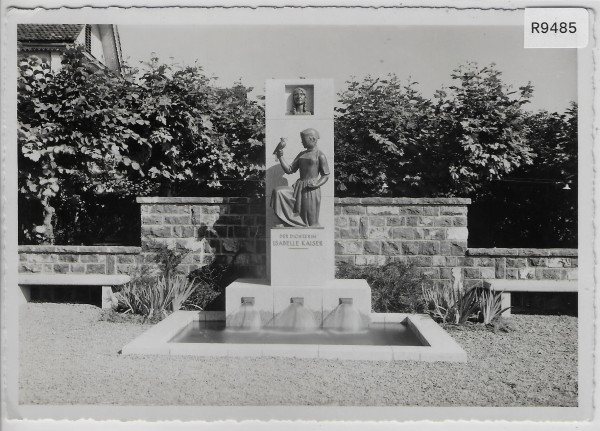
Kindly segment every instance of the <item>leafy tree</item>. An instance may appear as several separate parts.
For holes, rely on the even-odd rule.
[[[577,247],[577,105],[573,102],[564,114],[550,113],[543,111],[528,115],[527,121],[528,127],[527,140],[534,154],[532,164],[520,167],[502,181],[492,182],[473,204],[470,209],[469,226],[472,246],[537,247]]]
[[[416,91],[414,82],[404,85],[393,75],[383,79],[367,77],[361,82],[354,79],[348,82],[348,88],[340,94],[340,107],[336,109],[336,185],[338,196],[458,196],[471,197],[473,202],[469,212],[470,246],[532,247],[573,246],[576,242],[576,191],[562,191],[565,182],[576,188],[577,162],[577,108],[575,104],[563,115],[544,112],[533,114],[523,110],[534,90],[529,83],[514,90],[502,82],[500,73],[494,65],[482,68],[471,62],[456,69],[451,76],[456,84],[438,91],[434,100],[426,100]]]
[[[442,194],[457,195],[470,195],[482,189],[490,181],[501,178],[521,166],[532,163],[533,154],[527,139],[527,117],[522,107],[528,102],[533,90],[531,85],[522,86],[515,92],[500,80],[501,72],[495,69],[495,65],[479,68],[475,63],[470,63],[455,70],[451,77],[459,83],[437,93],[438,102],[435,109],[436,145],[432,148],[435,153],[433,167],[428,178],[430,185],[426,188],[436,190]]]
[[[96,242],[93,236],[118,230],[124,220],[136,220],[134,196],[154,195],[260,194],[263,169],[264,108],[247,98],[248,89],[239,84],[229,89],[220,89],[196,66],[177,69],[152,59],[144,71],[129,68],[122,77],[88,62],[80,47],[65,51],[61,70],[53,74],[46,64],[30,59],[21,61],[18,88],[20,216],[23,242],[54,242],[55,232],[59,234],[58,241],[71,243]],[[135,226],[120,232],[135,231]],[[113,218],[98,218],[112,214]]]
[[[532,166],[526,166],[517,172],[518,175],[528,178],[539,178],[553,180],[566,184],[576,184],[577,178],[578,128],[578,107],[576,103],[572,102],[564,114],[554,113],[543,111],[530,115],[527,121],[529,129],[527,138],[534,155]]]
[[[53,222],[55,211],[53,200],[60,194],[68,194],[74,178],[85,177],[85,188],[99,194],[111,189],[122,187],[122,181],[132,170],[141,172],[141,165],[136,161],[137,151],[131,150],[147,147],[148,141],[137,132],[147,123],[122,94],[129,92],[129,83],[120,79],[105,69],[96,67],[87,62],[80,47],[65,51],[62,69],[53,75],[48,65],[33,58],[25,59],[19,63],[18,98],[19,186],[24,201],[36,201],[43,207],[43,223],[29,230],[29,239],[33,241],[36,234],[42,242],[52,243],[54,239]]]
[[[380,194],[388,189],[395,195],[413,195],[419,190],[424,172],[427,167],[427,147],[433,137],[431,118],[434,113],[432,103],[420,95],[414,88],[415,82],[404,84],[394,75],[389,75],[385,80],[368,76],[362,81],[353,80],[348,83],[348,88],[339,95],[340,107],[336,108],[337,116],[335,121],[336,187],[340,195],[362,195],[371,196]]]
[[[61,70],[53,74],[47,65],[28,58],[20,62],[18,82],[19,210],[23,242],[49,242],[91,243],[115,233],[119,236],[138,231],[131,221],[139,222],[134,197],[148,195],[259,195],[263,193],[264,108],[246,96],[250,90],[239,83],[230,88],[218,88],[199,66],[179,68],[153,59],[140,70],[126,68],[125,75],[115,75],[88,62],[79,47],[66,51]],[[335,122],[336,186],[338,195],[371,196],[467,196],[475,199],[470,216],[471,237],[483,239],[479,246],[515,246],[515,238],[537,238],[535,244],[572,246],[576,233],[576,192],[565,195],[550,189],[566,182],[576,189],[577,159],[577,108],[575,104],[564,114],[542,112],[533,115],[522,110],[534,90],[528,84],[514,91],[503,83],[495,66],[481,68],[471,63],[456,69],[452,76],[456,84],[437,92],[435,100],[424,98],[416,89],[416,82],[402,83],[395,75],[351,81],[341,94]],[[539,187],[539,178],[547,179],[545,193],[516,187],[510,180],[518,177]],[[551,222],[543,225],[543,214]],[[499,233],[492,238],[486,231]]]
[[[532,94],[531,85],[520,87],[518,93],[513,91],[500,80],[501,73],[492,66],[480,68],[473,63],[456,69],[451,77],[458,83],[436,93],[436,103],[426,99],[414,88],[415,82],[403,85],[394,74],[384,80],[367,77],[361,82],[349,81],[347,90],[340,94],[341,107],[337,108],[336,129],[336,159],[338,167],[337,188],[342,194],[379,194],[385,190],[394,196],[422,196],[471,195],[491,180],[498,179],[522,165],[531,163],[532,153],[527,143],[526,116],[522,108]]]
[[[199,66],[192,66],[177,70],[172,66],[159,63],[158,58],[153,58],[137,82],[144,95],[140,114],[150,123],[147,138],[152,144],[144,159],[144,171],[160,183],[161,195],[184,194],[190,195],[222,193],[229,194],[244,191],[258,192],[257,183],[261,178],[263,168],[264,110],[257,103],[248,100],[247,93],[252,90],[238,84],[231,89],[221,89],[214,86],[214,80],[205,76]]]
[[[453,88],[453,102],[446,106],[442,102],[439,117],[443,129],[459,137],[453,140],[441,134],[442,140],[450,144],[446,149],[457,152],[466,161],[451,168],[456,193],[460,191],[474,200],[469,212],[470,245],[476,247],[575,247],[577,243],[577,192],[562,189],[567,182],[576,188],[577,164],[577,106],[573,103],[565,114],[549,113],[544,111],[533,114],[522,110],[533,92],[531,85],[521,86],[518,91],[512,91],[499,80],[500,73],[493,68],[480,69],[471,67],[458,69],[454,77],[462,82],[461,87]],[[444,117],[444,113],[450,113],[449,118]]]

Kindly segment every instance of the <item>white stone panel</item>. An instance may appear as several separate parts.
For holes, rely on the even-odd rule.
[[[271,285],[276,286],[317,286],[325,283],[333,278],[335,247],[334,242],[325,229],[297,228],[273,228],[271,232],[270,245],[272,263],[271,270]]]

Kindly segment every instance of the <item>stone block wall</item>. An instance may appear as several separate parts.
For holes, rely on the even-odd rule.
[[[21,245],[19,249],[19,273],[36,273],[87,274],[128,274],[131,268],[141,261],[141,247],[107,246],[66,246],[44,245]]]
[[[154,261],[153,243],[161,243],[172,246],[178,244],[192,250],[180,265],[180,269],[185,272],[190,272],[215,260],[225,263],[234,263],[239,276],[265,278],[266,257],[265,238],[265,205],[262,199],[214,197],[162,197],[148,197],[136,199],[141,206],[141,228],[142,260],[148,264]]]
[[[531,279],[544,280],[578,280],[578,258],[577,249],[530,249],[508,248],[473,248],[468,250],[463,263],[463,273],[466,286],[480,286],[483,280],[490,279],[516,279],[527,280]]]
[[[478,286],[487,278],[577,280],[577,249],[468,249],[467,211],[471,200],[459,198],[335,198],[335,243],[336,263],[346,262],[355,265],[382,265],[389,262],[399,261],[415,265],[431,283],[439,285],[447,284],[458,275],[451,270],[458,268],[466,286]],[[153,198],[137,198],[141,206],[141,247],[95,246],[19,246],[19,272],[112,274],[127,273],[136,265],[144,270],[155,266],[153,244],[180,245],[192,250],[180,266],[181,271],[189,272],[215,260],[227,263],[234,262],[239,276],[261,278],[266,276],[265,199],[211,197],[207,198]]]
[[[467,206],[471,200],[458,198],[415,199],[411,198],[337,198],[335,202],[335,246],[337,262],[346,262],[356,265],[382,264],[393,261],[401,261],[415,265],[431,280],[450,280],[451,268],[461,264],[460,259],[464,258],[467,247]],[[264,223],[265,213],[264,200],[241,198],[137,198],[141,205],[143,261],[149,263],[153,260],[151,243],[179,244],[193,250],[182,263],[184,271],[191,271],[216,259],[229,263],[235,260],[236,267],[241,276],[265,277],[265,238]]]
[[[468,231],[467,224],[467,209],[470,199],[456,198],[342,198],[336,200],[336,261],[357,265],[381,265],[394,261],[399,261],[414,265],[430,280],[437,283],[449,283],[451,279],[451,269],[462,264],[467,248]]]

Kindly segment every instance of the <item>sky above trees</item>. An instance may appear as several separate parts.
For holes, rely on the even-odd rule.
[[[250,96],[256,97],[264,94],[264,80],[270,78],[334,78],[336,92],[344,91],[346,81],[353,76],[360,78],[367,75],[378,76],[394,73],[401,79],[419,82],[417,87],[425,97],[432,97],[436,90],[451,84],[451,72],[471,60],[483,66],[495,63],[497,69],[503,72],[502,80],[516,89],[530,81],[535,89],[528,110],[543,110],[563,112],[571,101],[577,101],[577,52],[573,49],[523,49],[522,26],[341,26],[217,25],[213,26],[133,25],[119,25],[123,56],[131,66],[139,66],[141,61],[148,61],[154,53],[163,61],[191,65],[197,61],[208,75],[217,76],[219,85],[229,86],[238,81],[255,89]]]

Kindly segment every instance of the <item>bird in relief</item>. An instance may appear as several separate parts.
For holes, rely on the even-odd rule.
[[[275,155],[279,154],[279,152],[283,150],[286,146],[287,145],[286,138],[282,138],[284,137],[280,138],[280,141],[276,147],[273,153]]]

